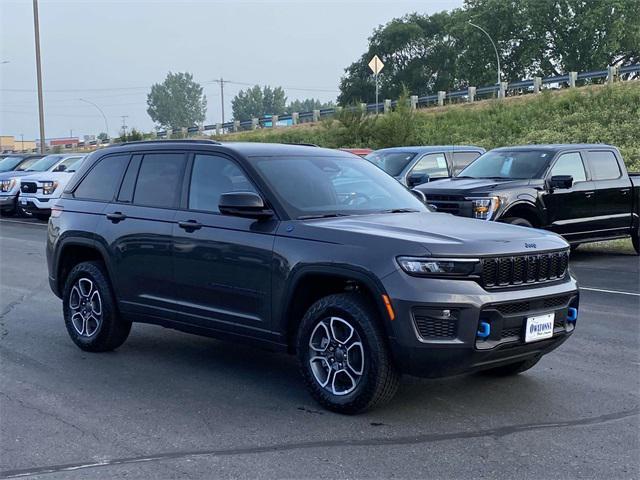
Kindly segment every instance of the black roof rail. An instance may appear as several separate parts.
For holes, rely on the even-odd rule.
[[[155,143],[198,143],[216,145],[222,145],[222,143],[214,140],[204,139],[150,139],[152,140],[131,141],[118,144],[113,144],[113,146],[124,146],[144,144]]]
[[[302,146],[315,147],[319,148],[319,145],[310,143],[301,143],[285,142],[285,144],[290,145]]]

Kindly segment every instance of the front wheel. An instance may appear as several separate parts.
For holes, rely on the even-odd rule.
[[[501,220],[502,223],[506,223],[530,228],[534,226],[527,220],[523,218],[517,217],[508,217]]]
[[[315,400],[327,409],[340,413],[351,414],[359,413],[389,401],[398,389],[400,376],[393,363],[383,335],[377,323],[377,313],[360,295],[344,293],[327,296],[314,303],[303,317],[298,333],[297,352],[300,369],[306,385]]]
[[[638,228],[634,234],[632,234],[632,243],[636,253],[636,255],[640,255],[640,227],[638,227]]]

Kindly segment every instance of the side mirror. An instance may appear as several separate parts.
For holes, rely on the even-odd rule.
[[[548,184],[549,189],[568,189],[572,187],[573,183],[573,177],[570,175],[554,175],[549,179]]]
[[[65,172],[67,168],[66,165],[61,164],[53,171],[58,172]]]
[[[426,196],[422,191],[415,189],[411,189],[410,192],[423,203],[426,204],[427,200]]]
[[[240,191],[224,193],[220,196],[219,203],[219,210],[222,214],[256,219],[260,220],[272,217],[274,213],[272,210],[265,207],[264,201],[261,196],[253,192]]]
[[[429,176],[428,174],[418,173],[412,173],[408,175],[407,179],[407,183],[409,187],[411,187],[425,183],[429,182]]]

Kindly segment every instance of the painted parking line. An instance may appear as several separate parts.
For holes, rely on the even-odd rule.
[[[48,225],[47,223],[43,223],[31,221],[25,221],[9,219],[4,219],[4,218],[0,220],[0,223],[12,223],[29,225],[42,226],[46,227]]]
[[[584,287],[579,287],[580,290],[592,291],[605,293],[609,293],[625,295],[634,296],[640,297],[640,293],[629,292],[613,290]]]

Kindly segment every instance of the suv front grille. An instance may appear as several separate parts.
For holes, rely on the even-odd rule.
[[[502,315],[507,316],[540,310],[550,310],[567,306],[570,299],[570,295],[560,295],[562,296],[549,297],[542,299],[535,299],[526,301],[498,304],[491,307],[501,313]]]
[[[561,279],[566,275],[569,259],[568,251],[531,255],[527,255],[508,257],[501,257],[482,259],[481,283],[486,288],[498,288],[524,284],[536,284]]]
[[[37,189],[37,183],[35,182],[21,182],[20,191],[23,193],[36,193]]]

